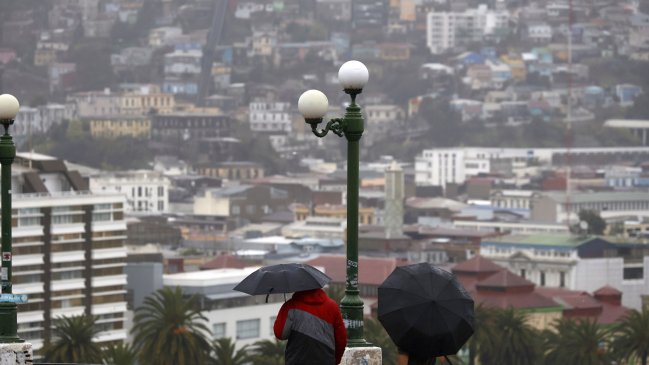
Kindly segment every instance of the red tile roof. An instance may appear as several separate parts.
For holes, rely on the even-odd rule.
[[[490,272],[495,273],[506,269],[500,266],[489,260],[479,255],[477,255],[472,258],[456,265],[452,268],[452,272],[459,276],[463,274],[471,274],[488,273]]]
[[[597,290],[593,293],[594,295],[603,296],[609,296],[622,295],[622,292],[615,288],[607,285]]]
[[[515,309],[523,309],[544,308],[559,307],[559,305],[551,299],[545,297],[535,292],[519,293],[505,293],[483,292],[478,291],[474,293],[470,293],[476,303],[480,303],[486,306],[504,309],[511,307]]]
[[[390,258],[359,257],[359,284],[364,285],[380,285],[397,266],[402,266],[410,263],[402,259]],[[324,272],[330,277],[334,283],[346,283],[346,256],[342,255],[322,255],[305,263],[313,266],[324,268]]]
[[[479,291],[486,288],[501,288],[505,289],[510,288],[516,288],[525,287],[534,290],[534,283],[519,276],[511,272],[506,270],[502,270],[477,283],[476,286]]]

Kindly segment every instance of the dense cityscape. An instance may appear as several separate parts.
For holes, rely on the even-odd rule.
[[[365,339],[382,349],[382,364],[396,365],[397,349],[377,319],[377,288],[396,267],[425,261],[453,273],[475,301],[476,332],[463,349],[451,358],[454,364],[647,364],[649,336],[649,0],[0,0],[0,94],[13,94],[21,105],[10,132],[18,146],[11,177],[13,248],[13,293],[28,295],[28,303],[18,304],[18,336],[33,345],[35,359],[55,363],[162,364],[284,364],[284,343],[275,340],[273,326],[283,295],[250,296],[231,289],[260,266],[300,261],[320,269],[332,279],[326,293],[339,302],[346,286],[347,154],[345,138],[317,138],[298,110],[298,99],[305,90],[320,89],[330,100],[326,119],[342,117],[350,102],[340,86],[338,68],[349,59],[364,62],[370,79],[355,100],[362,109],[365,130],[361,140],[358,203],[358,288],[364,303]]]

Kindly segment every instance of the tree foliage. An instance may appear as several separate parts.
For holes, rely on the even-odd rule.
[[[382,364],[387,365],[396,365],[398,353],[396,346],[385,330],[382,325],[378,320],[371,318],[366,318],[364,322],[364,336],[366,340],[376,346],[381,348],[382,352]]]
[[[139,352],[141,363],[167,365],[188,365],[205,363],[210,354],[210,345],[207,339],[209,331],[205,324],[206,319],[198,308],[198,300],[196,296],[185,298],[180,288],[176,287],[175,289],[164,287],[145,299],[143,306],[137,309],[135,313],[133,330],[134,344]]]
[[[213,342],[213,348],[214,354],[212,359],[216,365],[246,365],[251,361],[251,357],[248,352],[249,346],[244,346],[237,350],[235,343],[233,343],[231,338],[219,338]]]
[[[146,168],[153,159],[153,155],[146,142],[140,139],[131,137],[107,138],[95,138],[90,135],[88,125],[78,120],[64,121],[59,125],[53,126],[47,134],[34,136],[33,143],[35,151],[55,156],[68,161],[109,170],[122,170]]]
[[[647,365],[649,354],[649,308],[645,307],[641,311],[635,310],[628,312],[621,323],[615,328],[615,339],[613,342],[613,348],[620,358],[626,359],[631,363],[635,363],[639,360],[642,365]]]
[[[120,343],[116,345],[111,345],[103,350],[103,357],[106,363],[113,365],[137,365],[137,353],[133,347],[128,344]]]
[[[588,234],[603,235],[607,226],[606,221],[602,218],[598,212],[593,210],[581,210],[578,215],[580,221],[584,221],[588,224],[587,232],[584,232]]]
[[[42,351],[44,357],[49,362],[72,363],[96,363],[101,362],[102,356],[102,352],[99,345],[92,340],[100,332],[96,324],[96,318],[83,315],[84,316],[63,317],[55,321],[54,334],[55,341],[45,345]]]
[[[545,364],[556,364],[561,363],[579,365],[609,365],[613,362],[613,357],[609,347],[609,331],[592,320],[588,319],[580,319],[576,320],[564,318],[555,322],[553,329],[544,331],[544,354]]]
[[[284,361],[286,346],[286,341],[268,340],[262,340],[254,343],[250,350],[250,354],[253,365],[283,365]]]

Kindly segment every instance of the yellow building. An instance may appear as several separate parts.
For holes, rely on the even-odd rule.
[[[119,102],[122,114],[131,115],[146,115],[152,112],[162,114],[171,113],[174,109],[176,105],[174,95],[160,92],[142,94],[140,93],[126,93],[121,96]]]
[[[93,137],[100,137],[113,138],[125,136],[140,138],[150,138],[151,134],[151,119],[147,117],[132,116],[132,117],[125,116],[111,118],[107,117],[94,119],[90,120],[90,132]]]
[[[244,161],[239,162],[236,161],[232,162],[227,162],[216,164],[200,164],[195,166],[196,173],[200,175],[205,176],[231,180],[250,180],[264,177],[265,171],[263,167],[257,163]]]
[[[502,55],[501,58],[502,62],[510,66],[513,78],[519,81],[524,81],[526,78],[526,67],[524,62],[520,56],[516,55]]]
[[[347,207],[344,205],[334,205],[326,204],[324,205],[318,205],[314,207],[313,212],[315,217],[325,217],[343,219],[347,219]],[[359,207],[359,224],[371,225],[375,223],[375,212],[374,208],[363,207]],[[301,221],[307,219],[311,214],[309,209],[306,205],[296,204],[293,208],[294,216],[296,221]]]
[[[51,64],[57,62],[58,58],[57,51],[53,49],[36,49],[34,56],[34,66],[46,66]]]
[[[387,61],[406,61],[410,59],[410,54],[411,47],[409,44],[397,43],[384,43],[380,45],[380,56],[382,60]]]

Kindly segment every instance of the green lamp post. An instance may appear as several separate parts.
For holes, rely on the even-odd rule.
[[[0,343],[16,343],[25,341],[17,337],[17,306],[12,294],[12,221],[11,186],[11,167],[16,154],[16,149],[11,136],[8,132],[9,126],[13,124],[19,109],[19,102],[13,95],[3,94],[0,98],[0,123],[4,128],[4,133],[0,138],[0,153],[1,175],[0,185],[1,195],[1,225],[2,229],[1,244],[2,265],[0,271],[0,282],[2,294],[0,296]]]
[[[348,347],[362,347],[371,345],[365,341],[363,334],[363,302],[359,296],[358,283],[358,222],[359,168],[359,145],[364,129],[364,122],[360,107],[356,103],[356,96],[361,93],[369,77],[369,73],[364,64],[358,61],[348,61],[341,66],[338,76],[345,93],[349,94],[351,98],[351,104],[347,107],[344,117],[330,120],[322,130],[318,131],[318,126],[322,121],[328,109],[328,99],[323,93],[317,90],[308,90],[301,95],[298,102],[298,108],[316,136],[322,138],[330,131],[340,137],[344,136],[348,142],[347,179],[347,247],[346,282],[345,295],[341,301],[340,305],[343,318],[348,335]]]

